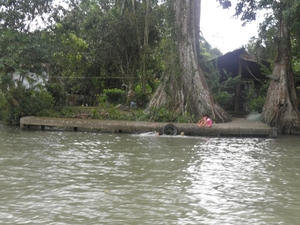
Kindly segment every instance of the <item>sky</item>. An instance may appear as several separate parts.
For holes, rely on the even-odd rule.
[[[250,38],[257,35],[258,25],[262,18],[258,18],[258,21],[252,22],[243,27],[242,25],[242,21],[236,18],[231,18],[234,13],[234,6],[230,9],[222,9],[218,4],[216,0],[201,0],[201,10],[200,27],[202,34],[212,47],[216,47],[224,54],[235,50],[247,44]]]

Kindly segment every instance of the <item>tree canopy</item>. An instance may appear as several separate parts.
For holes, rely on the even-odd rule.
[[[23,94],[29,98],[39,95],[35,87],[30,90],[24,90],[20,85],[24,79],[30,80],[29,74],[34,73],[41,77],[47,74],[47,83],[45,87],[40,87],[39,91],[50,95],[42,96],[54,106],[49,108],[61,107],[71,104],[97,106],[103,101],[115,104],[124,104],[127,108],[133,101],[148,113],[169,112],[166,117],[173,121],[172,112],[178,115],[190,117],[189,121],[194,122],[203,114],[210,114],[216,122],[230,121],[230,116],[222,107],[226,107],[225,102],[230,103],[233,99],[231,94],[225,95],[226,91],[220,86],[218,71],[209,65],[208,60],[221,54],[219,50],[213,49],[201,35],[199,28],[201,1],[175,0],[166,1],[146,0],[83,0],[79,1],[69,0],[60,5],[55,1],[30,0],[20,1],[15,0],[0,2],[0,86],[1,90],[0,111],[6,109],[9,105],[12,109],[22,105],[19,96]],[[295,90],[296,73],[300,71],[299,54],[299,5],[298,1],[252,0],[239,0],[235,6],[236,11],[235,15],[247,23],[256,18],[259,9],[267,9],[271,12],[261,26],[259,40],[252,40],[253,51],[255,55],[259,54],[273,60],[274,69],[272,74],[280,79],[272,80],[263,111],[263,121],[285,133],[297,133],[298,121],[297,98]],[[30,106],[25,113],[21,107],[14,111],[16,118],[30,113]],[[233,7],[232,1],[227,0],[217,0],[224,8]],[[12,81],[15,73],[20,75],[19,81]],[[218,94],[224,96],[218,98]]]

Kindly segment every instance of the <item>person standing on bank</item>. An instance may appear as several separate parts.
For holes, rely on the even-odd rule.
[[[212,125],[212,119],[207,115],[203,115],[202,119],[198,121],[197,125],[200,127],[211,127]]]

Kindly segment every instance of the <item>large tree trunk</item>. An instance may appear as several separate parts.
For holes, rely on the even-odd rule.
[[[297,104],[297,99],[293,76],[294,76],[292,69],[291,60],[292,62],[291,54],[290,35],[287,23],[281,15],[278,24],[278,54],[276,60],[274,64],[273,75],[274,79],[271,81],[262,113],[262,121],[272,126],[277,128],[280,133],[292,134],[300,134],[300,126],[299,119],[300,117]]]
[[[207,85],[203,72],[199,66],[198,57],[199,52],[200,14],[200,8],[201,0],[174,0],[173,4],[175,15],[176,44],[178,51],[179,71],[175,72],[167,72],[161,84],[152,99],[146,111],[148,111],[153,107],[166,107],[170,110],[183,114],[187,113],[196,117],[199,118],[204,114],[209,114],[216,122],[225,122],[230,120],[230,116],[216,103],[214,101],[211,92]]]

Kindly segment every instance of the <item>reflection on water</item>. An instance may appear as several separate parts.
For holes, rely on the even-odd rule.
[[[246,139],[236,138],[177,137],[163,136],[156,137],[153,133],[138,135],[105,134],[88,132],[61,132],[21,131],[17,128],[0,126],[0,140],[1,144],[0,155],[0,224],[150,224],[295,224],[299,224],[300,196],[299,186],[300,182],[299,176],[300,140],[297,136],[283,137],[272,139],[250,138]]]

